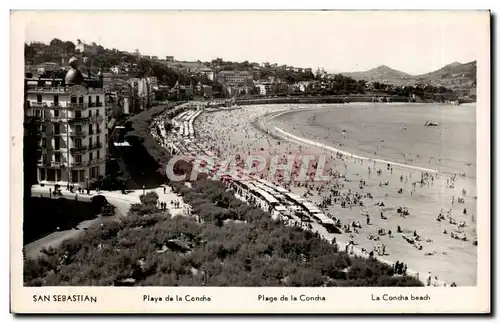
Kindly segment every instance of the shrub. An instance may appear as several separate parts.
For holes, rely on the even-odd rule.
[[[129,214],[148,215],[150,215],[159,212],[159,209],[155,206],[157,205],[143,204],[132,204],[129,210]]]
[[[156,206],[158,202],[159,197],[157,193],[155,192],[149,192],[144,195],[141,195],[140,198],[141,203],[148,206]]]

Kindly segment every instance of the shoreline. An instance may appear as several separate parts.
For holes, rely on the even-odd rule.
[[[405,168],[423,172],[445,175],[446,176],[455,176],[463,173],[468,180],[476,181],[476,172],[468,173],[468,169],[441,169],[441,165],[434,164],[430,167],[425,166],[425,162],[418,162],[397,160],[390,157],[376,157],[372,154],[361,151],[353,153],[350,147],[346,146],[342,149],[335,146],[331,146],[320,139],[315,139],[302,135],[298,135],[289,129],[285,130],[279,126],[274,124],[283,122],[279,120],[273,120],[288,114],[292,115],[296,113],[334,109],[348,108],[348,106],[338,104],[329,104],[326,107],[319,103],[316,107],[308,106],[289,106],[285,109],[277,111],[269,112],[256,118],[266,120],[274,129],[273,135],[278,136],[283,139],[292,139],[296,143],[308,144],[329,151],[342,154],[360,160],[379,162],[385,164],[389,164],[395,167]],[[360,102],[356,103],[351,103],[360,106],[369,106],[373,104],[381,104],[379,103],[367,103]],[[404,103],[391,102],[393,103],[385,103],[382,105],[403,106],[406,104]],[[454,107],[449,104],[435,103],[439,106],[450,107],[452,110]],[[464,102],[463,107],[475,106]]]
[[[355,159],[377,162],[393,166],[411,169],[424,172],[430,173],[434,173],[438,174],[439,171],[432,169],[400,163],[388,160],[372,158],[368,157],[362,156],[357,155],[344,150],[329,146],[320,142],[305,138],[297,136],[285,131],[280,128],[276,126],[272,126],[277,131],[282,134],[282,138],[288,140],[288,138],[291,138],[302,143],[315,146],[319,148],[325,149],[336,153],[340,153]],[[284,114],[296,112],[298,110],[292,110],[290,111],[284,111],[277,114],[266,120],[267,122],[271,122],[273,119],[278,117]]]
[[[416,102],[410,102],[408,97],[394,96],[385,94],[373,95],[342,95],[318,96],[309,95],[311,96],[281,97],[267,97],[244,99],[236,100],[235,103],[240,106],[251,105],[282,104],[332,104],[336,103],[340,104],[357,103],[385,103],[392,104],[390,103],[411,104],[447,104],[443,102],[427,100]],[[379,98],[382,97],[391,97],[391,102],[374,102],[372,98]],[[465,104],[476,103],[476,102],[468,100],[464,100],[459,105]]]

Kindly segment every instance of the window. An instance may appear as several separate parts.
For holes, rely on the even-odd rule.
[[[59,135],[60,133],[60,126],[59,124],[55,124],[53,125],[54,129],[54,133],[55,135]]]
[[[79,101],[80,104],[83,104],[84,102],[84,97],[82,96],[80,96],[78,101]]]
[[[58,106],[59,104],[59,97],[58,95],[54,95],[54,106]]]
[[[71,96],[70,101],[73,105],[74,104],[77,103],[77,97],[75,96]]]
[[[59,150],[60,148],[60,137],[55,137],[54,140],[54,150]]]
[[[91,124],[89,124],[89,135],[93,135],[93,125]]]
[[[99,109],[96,109],[96,116],[99,116]]]
[[[92,111],[93,110],[89,109],[89,117],[92,117]]]
[[[61,161],[61,154],[58,152],[57,152],[54,154],[55,162],[60,163]]]
[[[92,161],[93,159],[93,154],[91,151],[89,154],[89,161]]]
[[[88,100],[89,107],[92,106],[92,96],[89,95]]]
[[[41,115],[41,111],[39,109],[35,109],[35,115],[36,117],[40,117]]]
[[[98,96],[96,96],[96,106],[99,107],[100,105],[100,97]]]
[[[81,112],[82,111],[79,110],[75,111],[75,118],[81,118]]]
[[[45,169],[40,169],[39,172],[40,176],[40,180],[43,181],[47,180],[46,179]]]
[[[76,125],[75,128],[76,133],[78,133],[82,132],[82,126],[80,125]]]
[[[96,159],[100,159],[100,150],[97,150],[96,155]]]
[[[42,103],[42,95],[37,95],[37,103]]]
[[[75,162],[77,163],[81,163],[82,161],[82,155],[75,155]]]
[[[42,159],[40,160],[45,161],[46,159],[46,154],[42,154]]]
[[[55,109],[57,110],[54,110],[54,117],[59,117],[59,110]]]
[[[105,142],[108,142],[108,136],[109,135],[105,134]]]
[[[89,148],[91,148],[93,144],[93,142],[92,137],[89,137]]]
[[[75,148],[81,148],[82,146],[82,139],[80,138],[75,138],[74,143]]]

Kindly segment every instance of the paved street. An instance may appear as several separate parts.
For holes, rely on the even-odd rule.
[[[93,196],[100,195],[105,196],[109,203],[116,207],[116,213],[114,217],[99,217],[95,219],[81,222],[76,228],[69,230],[55,232],[24,246],[24,250],[26,258],[35,258],[39,256],[40,252],[43,248],[56,247],[65,240],[76,237],[83,232],[87,228],[93,225],[113,220],[119,217],[127,215],[131,204],[140,203],[140,197],[143,193],[143,189],[130,191],[126,194],[122,194],[121,191],[101,191],[98,195],[95,191],[91,191],[89,195],[85,194],[71,193],[63,187],[62,192],[64,198],[73,199],[78,195],[78,200],[83,201],[90,201]],[[167,186],[164,194],[164,187],[159,187],[155,189],[145,190],[145,194],[154,190],[159,195],[159,202],[167,202],[167,208],[172,216],[184,215],[184,211],[185,205],[181,197],[172,192],[171,188]],[[32,186],[32,196],[49,197],[49,186],[42,187],[39,185]],[[179,201],[179,207],[175,208],[169,203],[172,201]]]

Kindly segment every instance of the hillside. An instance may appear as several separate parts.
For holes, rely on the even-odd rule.
[[[475,96],[475,94],[477,71],[477,61],[473,61],[468,63],[462,64],[457,62],[447,65],[436,71],[414,77],[417,82],[425,82],[437,86],[443,86],[451,89],[464,95],[472,91]]]
[[[432,72],[420,75],[412,75],[396,70],[384,65],[371,69],[367,71],[342,73],[343,75],[351,77],[357,80],[375,81],[383,83],[393,84],[398,86],[405,85],[413,85],[421,83],[426,83],[437,87],[442,86],[451,89],[457,94],[466,96],[475,95],[476,85],[477,62],[473,61],[464,64],[457,62],[452,63]]]
[[[361,80],[362,79],[368,81],[374,81],[382,83],[388,83],[396,85],[405,85],[407,81],[411,81],[412,76],[408,74],[391,68],[385,65],[382,65],[375,68],[371,69],[367,71],[357,72],[352,72],[342,73],[342,75],[351,77],[357,80]]]

